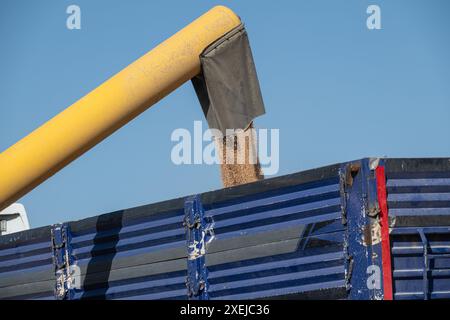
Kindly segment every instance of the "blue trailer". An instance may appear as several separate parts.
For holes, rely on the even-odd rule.
[[[314,299],[431,299],[450,298],[450,158],[408,159],[365,158],[239,186],[119,211],[85,219],[25,231],[0,237],[0,299]]]

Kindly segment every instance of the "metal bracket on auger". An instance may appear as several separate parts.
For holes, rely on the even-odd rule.
[[[70,229],[67,223],[57,224],[52,226],[51,231],[51,235],[53,258],[53,262],[56,280],[55,287],[55,299],[60,300],[70,300],[74,293],[74,285],[76,281],[74,271],[72,267],[73,258],[71,254],[70,239],[71,238]]]
[[[184,224],[186,229],[187,249],[187,275],[186,284],[188,292],[188,299],[207,300],[209,299],[208,290],[208,283],[207,278],[208,274],[205,263],[206,246],[213,237],[212,227],[212,223],[208,222],[204,214],[204,210],[199,196],[191,196],[186,199],[184,206],[185,213]]]

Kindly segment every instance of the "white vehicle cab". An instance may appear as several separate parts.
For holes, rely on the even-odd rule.
[[[30,229],[30,228],[25,208],[22,204],[18,203],[14,203],[0,212],[0,235],[4,235]]]

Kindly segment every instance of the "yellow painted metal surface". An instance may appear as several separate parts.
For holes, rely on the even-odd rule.
[[[171,37],[115,75],[62,112],[24,138],[0,154],[0,210],[6,207],[41,183],[88,150],[151,106],[185,82],[189,80],[200,72],[200,64],[199,55],[207,46],[240,24],[240,18],[226,7],[218,6],[213,8]]]

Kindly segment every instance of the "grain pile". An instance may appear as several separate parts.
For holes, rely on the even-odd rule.
[[[216,145],[221,162],[221,176],[224,187],[229,187],[252,182],[264,179],[260,164],[257,155],[257,136],[252,122],[246,130],[239,131],[234,134],[216,140]]]

